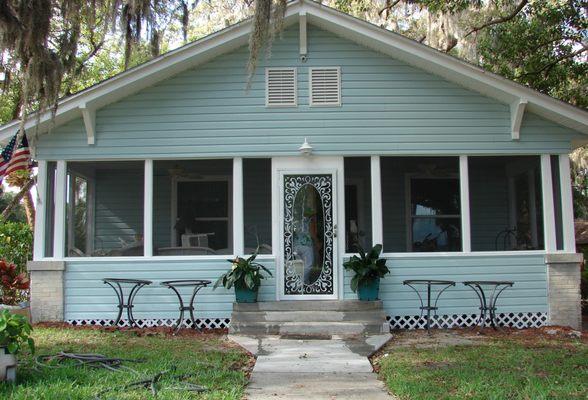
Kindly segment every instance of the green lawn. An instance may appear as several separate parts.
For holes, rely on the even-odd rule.
[[[99,353],[107,356],[137,359],[145,359],[143,363],[125,364],[139,371],[139,375],[128,371],[122,372],[69,366],[61,369],[41,368],[35,366],[34,359],[28,354],[23,354],[20,358],[18,373],[18,381],[16,385],[0,384],[0,399],[38,400],[45,399],[94,399],[97,393],[107,388],[147,378],[162,371],[174,368],[176,374],[191,373],[197,374],[187,381],[208,387],[209,391],[201,394],[187,393],[165,388],[178,384],[164,378],[157,399],[241,399],[247,380],[247,372],[250,361],[249,356],[226,340],[223,336],[210,334],[174,337],[161,333],[138,334],[131,332],[107,332],[98,330],[36,327],[34,334],[37,346],[37,355],[52,354],[62,351],[81,353]],[[101,396],[101,399],[150,399],[155,398],[147,389],[116,391]]]
[[[380,376],[386,383],[391,392],[403,399],[527,399],[531,400],[550,399],[588,399],[588,344],[572,339],[549,340],[541,337],[522,340],[505,336],[492,338],[480,338],[471,345],[454,345],[429,348],[418,348],[414,346],[396,346],[392,341],[375,360],[376,366],[380,368]]]

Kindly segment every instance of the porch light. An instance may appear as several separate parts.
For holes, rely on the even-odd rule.
[[[303,142],[299,149],[300,153],[305,156],[309,156],[312,152],[313,151],[313,147],[311,146],[307,140],[307,138],[305,137]]]

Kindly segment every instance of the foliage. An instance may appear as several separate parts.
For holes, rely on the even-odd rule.
[[[261,280],[266,278],[263,273],[264,270],[269,276],[272,276],[271,272],[265,267],[259,263],[255,262],[258,253],[257,250],[251,256],[246,259],[238,257],[232,260],[228,260],[232,265],[230,270],[220,276],[214,286],[215,290],[220,285],[230,290],[233,286],[240,288],[247,288],[253,291],[257,290],[261,284]]]
[[[350,284],[352,291],[356,292],[359,285],[370,282],[377,278],[381,278],[390,272],[386,264],[387,259],[379,258],[382,251],[382,244],[377,244],[367,253],[358,245],[358,250],[359,258],[357,255],[353,255],[349,260],[343,263],[344,268],[355,273],[351,280]]]
[[[51,328],[36,326],[33,333],[37,354],[54,355],[61,351],[76,353],[94,353],[116,358],[145,360],[139,363],[126,362],[122,364],[138,371],[123,370],[113,372],[102,368],[98,369],[71,364],[61,368],[39,368],[35,362],[35,357],[25,352],[19,356],[18,385],[0,385],[0,399],[23,400],[43,399],[66,400],[96,399],[96,394],[103,390],[127,384],[166,370],[175,369],[177,374],[194,374],[188,382],[208,387],[210,391],[199,394],[189,394],[170,389],[160,390],[157,398],[143,388],[131,388],[102,397],[103,399],[146,400],[150,399],[165,400],[241,400],[248,380],[246,375],[252,359],[238,346],[234,346],[219,333],[191,334],[188,329],[175,336],[164,333],[161,329],[144,332],[110,331],[96,329],[62,328]],[[162,387],[169,387],[172,382],[162,378]]]
[[[26,344],[33,354],[35,351],[34,341],[31,335],[32,331],[32,327],[25,317],[21,315],[11,313],[8,309],[0,310],[0,346],[6,346],[9,353],[14,354],[18,354]]]
[[[571,154],[570,158],[572,162],[572,166],[571,170],[572,176],[572,182],[574,206],[574,217],[578,219],[588,219],[588,146],[584,146],[577,149]]]
[[[391,392],[400,398],[416,400],[433,399],[507,399],[516,400],[539,399],[585,399],[588,394],[587,378],[588,358],[588,344],[568,337],[556,340],[545,340],[538,337],[533,337],[534,333],[519,331],[517,335],[504,334],[485,340],[483,336],[477,336],[465,345],[441,345],[437,342],[430,347],[420,346],[414,337],[415,333],[411,333],[411,345],[400,346],[398,337],[393,341],[394,345],[382,350],[387,355],[377,360],[378,373]],[[462,343],[461,335],[456,335],[455,340]]]
[[[33,234],[31,229],[26,223],[12,222],[0,222],[0,259],[6,260],[8,262],[16,264],[18,273],[26,271],[26,264],[28,260],[32,259],[32,250]]]
[[[2,304],[9,305],[16,305],[20,299],[20,295],[21,291],[29,289],[30,282],[26,272],[19,272],[15,264],[9,263],[3,260],[0,260],[0,291]]]
[[[13,210],[11,214],[7,216],[6,221],[13,222],[26,223],[27,221],[24,206],[19,203]],[[9,205],[16,194],[11,192],[3,191],[0,186],[0,212],[3,210]],[[0,222],[1,224],[6,222]]]

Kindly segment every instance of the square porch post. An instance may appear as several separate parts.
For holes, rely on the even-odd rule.
[[[38,260],[45,257],[45,246],[46,236],[45,232],[46,226],[47,194],[47,161],[43,160],[38,161],[37,180],[37,195],[35,207],[36,213],[34,231],[34,238],[33,259]]]
[[[551,164],[551,156],[548,154],[541,154],[541,173],[543,212],[544,234],[545,249],[547,253],[555,252],[557,250],[556,237],[555,210],[554,204],[552,175]]]
[[[54,195],[55,212],[54,231],[53,254],[54,258],[59,260],[65,258],[65,231],[66,213],[67,169],[67,163],[63,160],[58,160],[56,166],[55,188]]]
[[[144,230],[143,239],[144,253],[144,257],[153,257],[153,160],[147,159],[144,166]]]
[[[244,255],[244,224],[243,189],[243,160],[240,156],[233,159],[233,170],[232,189],[233,199],[232,203],[233,211],[232,209],[233,219],[233,255],[240,256]]]
[[[562,221],[563,231],[563,248],[565,252],[575,253],[576,251],[575,235],[574,222],[573,205],[572,186],[570,170],[570,162],[568,154],[561,154],[559,157],[559,174],[561,193]]]
[[[462,155],[459,158],[460,188],[461,218],[462,242],[462,252],[471,253],[471,227],[470,204],[469,179],[469,173],[468,156]]]
[[[371,156],[371,163],[370,167],[371,175],[371,198],[372,220],[372,244],[383,244],[383,225],[381,181],[381,173],[380,156]]]

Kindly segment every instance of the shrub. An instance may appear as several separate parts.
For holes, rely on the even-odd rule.
[[[35,350],[33,340],[30,336],[33,328],[24,316],[11,313],[6,308],[0,312],[0,346],[6,346],[10,354],[18,354],[26,344],[33,354]]]
[[[0,259],[5,260],[16,265],[18,273],[26,272],[26,264],[28,260],[32,259],[32,248],[33,236],[31,228],[26,223],[14,222],[0,222]]]
[[[3,260],[0,260],[0,282],[1,302],[6,305],[16,305],[19,301],[24,300],[26,296],[23,291],[28,290],[30,282],[26,272],[19,272],[15,264],[9,263]]]

